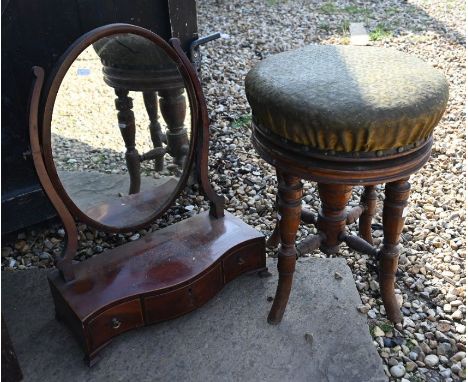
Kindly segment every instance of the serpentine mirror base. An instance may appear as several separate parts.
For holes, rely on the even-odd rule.
[[[201,86],[196,73],[177,39],[170,39],[171,45],[147,29],[127,24],[109,24],[86,33],[73,43],[59,60],[42,90],[46,76],[45,69],[33,67],[34,80],[30,104],[30,128],[31,150],[39,179],[62,221],[66,234],[66,244],[62,255],[56,258],[56,270],[49,275],[49,282],[55,305],[56,317],[69,327],[82,345],[89,365],[95,363],[100,350],[114,337],[131,329],[171,319],[196,309],[213,297],[228,282],[243,273],[265,270],[265,241],[263,235],[224,210],[224,197],[216,193],[208,179],[209,119]],[[202,213],[81,262],[74,262],[79,246],[76,220],[104,232],[132,232],[149,226],[173,206],[185,187],[192,167],[198,179],[199,191],[210,202],[210,211]]]
[[[75,281],[65,282],[57,270],[49,274],[49,282],[55,305],[56,317],[70,328],[78,339],[85,353],[85,360],[91,367],[98,359],[97,354],[116,336],[129,330],[181,316],[203,305],[213,297],[230,281],[246,272],[266,272],[265,255],[265,240],[263,235],[228,212],[220,220],[205,212],[156,232],[140,240],[123,245],[107,252],[105,256],[97,256],[75,266]]]

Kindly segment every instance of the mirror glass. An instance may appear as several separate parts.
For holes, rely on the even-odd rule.
[[[190,106],[183,78],[176,63],[155,43],[141,36],[127,33],[102,38],[83,51],[71,65],[60,86],[54,105],[51,124],[51,141],[53,157],[59,178],[65,190],[76,206],[91,219],[107,226],[121,228],[144,224],[162,208],[174,194],[187,162],[191,136],[191,119]]]

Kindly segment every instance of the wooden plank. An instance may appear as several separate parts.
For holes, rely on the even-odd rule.
[[[188,52],[190,43],[198,38],[196,11],[196,0],[168,0],[169,6],[169,15],[171,26],[172,37],[180,38],[182,48],[186,52]]]

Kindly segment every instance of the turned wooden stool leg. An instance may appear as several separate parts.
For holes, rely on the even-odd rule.
[[[167,124],[166,136],[167,140],[167,151],[173,158],[174,163],[180,166],[184,165],[185,158],[189,149],[189,142],[187,133],[184,124],[186,113],[186,102],[183,94],[184,88],[178,89],[162,90],[158,92],[160,97],[159,102],[162,115]]]
[[[334,254],[338,252],[341,241],[340,237],[346,226],[346,220],[347,216],[346,209],[347,204],[352,192],[352,186],[336,184],[328,184],[318,183],[318,190],[322,206],[318,217],[317,226],[318,230],[326,236],[321,243],[320,250],[327,254]]]
[[[278,218],[276,220],[275,227],[271,235],[266,242],[266,246],[269,248],[276,248],[280,242],[280,226]],[[281,174],[277,169],[276,171],[277,179],[278,185],[279,185],[285,181],[281,179]],[[277,196],[275,205],[277,213],[279,212],[279,200],[278,196]]]
[[[269,248],[276,248],[280,242],[280,225],[278,220],[276,220],[275,226],[273,231],[271,235],[266,242],[266,246]],[[278,201],[276,204],[278,210]]]
[[[125,159],[130,178],[129,194],[139,193],[140,189],[140,157],[138,152],[135,147],[135,137],[136,131],[134,114],[132,110],[133,105],[132,98],[128,97],[129,90],[116,89],[115,93],[118,97],[115,101],[115,106],[118,111],[117,115],[121,134],[124,140],[126,148]]]
[[[293,274],[295,270],[296,256],[295,239],[300,222],[301,212],[302,184],[300,178],[290,175],[284,174],[279,178],[278,195],[279,220],[281,243],[278,256],[278,264],[279,280],[274,301],[268,317],[269,324],[277,324],[281,322],[289,297],[292,285],[293,278]]]
[[[375,188],[375,186],[366,186],[363,193],[361,197],[361,205],[365,208],[362,214],[359,218],[359,232],[361,237],[369,243],[373,244],[371,224],[376,211],[377,195]]]
[[[401,321],[401,315],[399,306],[397,302],[394,289],[395,277],[398,265],[399,252],[398,247],[406,213],[405,210],[410,191],[410,185],[407,178],[398,181],[386,184],[385,189],[385,196],[383,212],[383,228],[384,234],[383,245],[379,252],[379,277],[380,289],[387,316],[391,322],[397,323]]]

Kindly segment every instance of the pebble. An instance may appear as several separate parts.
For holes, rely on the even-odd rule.
[[[458,375],[460,378],[465,379],[466,379],[466,368],[462,368],[459,372]]]
[[[408,361],[406,364],[406,371],[411,372],[413,372],[418,367],[416,363],[412,361]]]
[[[466,358],[466,353],[463,351],[461,351],[456,353],[449,359],[453,362],[458,362]]]
[[[418,341],[424,341],[425,339],[425,335],[421,333],[415,333],[414,335]]]
[[[437,329],[441,332],[446,332],[450,331],[451,327],[450,323],[440,322],[439,324],[438,322]]]
[[[394,358],[392,357],[393,358],[389,358],[388,361],[388,365],[390,366],[394,366],[398,365],[398,361]]]
[[[53,242],[48,239],[45,239],[44,241],[44,245],[47,249],[51,250],[55,245]]]
[[[369,318],[374,319],[377,317],[377,312],[376,314],[375,310],[371,309],[373,310],[369,310],[367,314]]]
[[[139,239],[140,238],[140,234],[138,233],[135,234],[131,236],[130,236],[129,240],[134,241]]]
[[[404,366],[402,364],[398,364],[393,366],[390,368],[390,373],[393,377],[397,378],[401,378],[402,377],[406,374],[406,370]]]
[[[457,364],[453,364],[450,369],[453,373],[458,375],[458,374],[461,370],[462,369],[461,364],[462,363],[455,363]]]
[[[424,363],[429,367],[433,368],[437,366],[439,362],[439,360],[438,356],[431,354],[429,355],[427,355],[424,359]]]
[[[400,294],[396,294],[396,300],[399,306],[402,307],[404,300],[402,295]]]
[[[385,336],[385,332],[378,326],[375,326],[374,330],[373,332],[375,337],[381,337]]]
[[[413,351],[409,353],[408,356],[411,360],[416,361],[418,358],[418,353],[417,353]]]
[[[444,378],[449,378],[451,375],[451,371],[450,369],[440,370],[440,375]]]
[[[452,319],[457,320],[462,320],[464,316],[462,312],[460,310],[456,310],[452,315]]]
[[[44,252],[40,254],[39,257],[42,260],[48,260],[52,258],[50,254],[48,252]]]
[[[376,291],[380,290],[379,289],[379,283],[375,280],[371,280],[370,285],[371,290]]]
[[[7,246],[8,247],[2,247],[1,252],[1,257],[4,258],[11,256],[13,253],[13,249],[11,247]]]
[[[364,314],[367,314],[369,312],[370,306],[368,305],[359,305],[357,308],[358,311]]]
[[[437,355],[441,356],[442,355],[446,355],[451,351],[451,347],[450,343],[445,342],[440,344],[437,347]]]
[[[391,338],[384,337],[383,340],[383,346],[388,347],[393,347],[394,345],[394,343]]]

